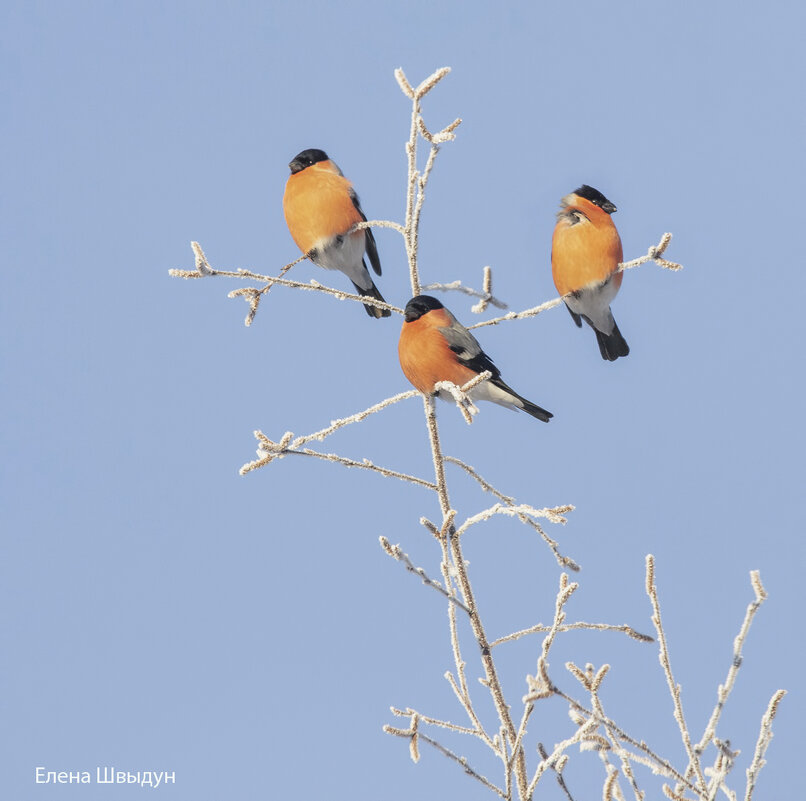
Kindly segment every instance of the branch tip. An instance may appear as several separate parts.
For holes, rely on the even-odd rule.
[[[429,92],[446,76],[450,73],[451,69],[450,67],[444,67],[437,70],[430,76],[420,83],[414,91],[414,98],[418,100],[425,96]]]
[[[401,89],[405,95],[411,99],[414,99],[414,90],[408,81],[402,68],[398,68],[394,70],[394,75]]]
[[[760,603],[766,600],[768,597],[767,593],[762,584],[760,576],[760,571],[754,570],[750,572],[751,581],[756,597],[756,602]]]

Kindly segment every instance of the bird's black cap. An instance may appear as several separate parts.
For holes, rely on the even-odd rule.
[[[296,155],[289,165],[292,175],[318,162],[329,160],[328,156],[323,150],[314,148],[305,150]]]
[[[411,322],[416,320],[431,311],[444,308],[443,304],[434,297],[426,295],[420,295],[414,297],[406,303],[404,318],[406,322]]]
[[[588,185],[584,184],[575,190],[574,194],[586,199],[601,208],[610,215],[617,210],[617,207],[600,192],[596,189]]]

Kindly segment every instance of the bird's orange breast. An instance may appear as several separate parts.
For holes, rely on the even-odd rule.
[[[413,386],[424,394],[432,394],[436,383],[443,381],[450,381],[459,386],[472,379],[477,374],[460,363],[439,329],[440,319],[428,319],[442,310],[434,310],[412,322],[404,322],[398,348],[401,367],[404,373]]]
[[[584,211],[589,220],[572,224],[564,216],[559,219],[555,228],[552,241],[552,271],[555,285],[561,296],[589,285],[603,282],[616,270],[623,257],[622,247],[619,235],[610,215],[592,204],[588,204],[593,210],[586,207]],[[613,279],[619,287],[624,274],[619,272]]]
[[[292,237],[302,252],[307,253],[320,242],[344,233],[356,223],[361,221],[361,217],[351,197],[351,183],[331,167],[331,161],[317,163],[289,177],[286,185],[283,204],[286,221]]]

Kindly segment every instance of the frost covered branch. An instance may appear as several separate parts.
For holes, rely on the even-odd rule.
[[[619,265],[619,272],[636,267],[649,261],[654,261],[662,267],[674,271],[682,269],[681,265],[666,260],[661,257],[671,241],[672,237],[671,233],[665,233],[657,246],[650,247],[646,255]],[[492,325],[512,320],[523,319],[536,316],[545,311],[560,305],[564,301],[564,297],[558,297],[520,312],[511,312],[499,317],[477,323],[467,327],[471,329]]]
[[[778,706],[786,693],[786,690],[778,690],[773,696],[762,719],[761,727],[751,766],[747,771],[747,781],[745,801],[751,801],[759,772],[765,764],[764,756],[772,738],[772,722],[777,712]]]
[[[460,387],[449,381],[441,381],[436,383],[434,387],[435,394],[443,391],[449,393],[453,398],[459,410],[468,424],[472,424],[472,417],[478,413],[478,409],[473,402],[468,393],[480,384],[492,377],[491,371],[484,371]]]
[[[402,91],[412,102],[412,108],[409,139],[406,144],[406,150],[408,165],[408,173],[404,235],[408,260],[412,292],[414,296],[421,294],[418,261],[419,231],[419,222],[425,198],[425,190],[441,143],[455,139],[454,131],[462,121],[458,118],[436,134],[431,134],[422,117],[420,100],[429,92],[451,71],[446,67],[436,71],[413,90],[402,68],[395,69],[395,77]],[[420,136],[430,144],[430,149],[425,166],[421,172],[418,168],[418,146]]]
[[[418,730],[418,725],[421,718],[417,713],[409,710],[405,713],[392,707],[392,712],[396,715],[411,715],[411,726],[407,729],[402,729],[388,725],[383,726],[384,731],[393,735],[409,739],[411,759],[415,762],[419,762],[419,740],[424,741],[461,766],[466,774],[479,781],[502,798],[508,798],[510,796],[477,771],[472,768],[465,757],[461,757],[434,739],[429,737]],[[449,724],[441,724],[446,727],[458,730],[462,729]]]
[[[243,297],[249,305],[249,311],[245,319],[245,325],[250,327],[258,310],[261,299],[276,285],[310,291],[316,291],[331,295],[340,300],[349,300],[390,310],[402,315],[403,310],[390,304],[367,297],[325,286],[313,279],[307,283],[282,278],[292,267],[309,257],[307,253],[284,266],[276,276],[267,276],[250,270],[240,269],[236,271],[218,270],[211,267],[201,247],[198,242],[192,242],[191,246],[195,255],[196,269],[192,271],[173,269],[169,270],[169,276],[188,279],[216,276],[242,279],[246,278],[264,283],[263,287],[244,287],[233,290],[227,296],[231,298]],[[373,221],[371,225],[400,228],[397,224],[385,221]],[[361,223],[354,225],[350,231],[368,227],[370,223]]]
[[[492,295],[492,268],[486,265],[483,269],[483,290],[479,291],[465,286],[458,280],[448,283],[432,283],[422,287],[421,291],[425,292],[432,291],[458,291],[464,294],[481,299],[470,309],[474,313],[483,313],[489,304],[502,309],[507,308],[507,304]]]
[[[411,561],[407,554],[397,545],[393,545],[384,537],[380,537],[380,543],[385,552],[404,565],[408,571],[418,575],[425,585],[432,587],[466,612],[469,613],[469,609],[460,602],[457,597],[444,589],[440,583],[430,578],[423,569],[415,566]]]
[[[576,630],[608,631],[624,633],[631,638],[641,642],[653,642],[655,638],[639,632],[627,624],[617,624],[589,623],[580,621],[575,623],[565,624],[559,627],[558,632],[565,632]],[[550,627],[540,624],[536,625],[499,638],[491,643],[493,647],[507,642],[511,642],[527,635],[549,631]]]
[[[734,641],[733,652],[730,667],[724,684],[719,685],[717,692],[717,702],[706,727],[702,737],[694,748],[694,752],[697,756],[701,755],[707,746],[714,740],[718,723],[734,684],[743,660],[742,650],[752,622],[757,612],[767,597],[758,571],[751,571],[750,576],[755,598],[748,606],[745,617],[739,632]],[[692,766],[686,772],[686,778],[690,778],[692,771]]]
[[[518,519],[523,523],[530,526],[537,531],[552,551],[559,565],[566,569],[570,569],[576,572],[580,569],[574,560],[560,553],[558,543],[548,535],[539,523],[528,516],[523,514],[518,514]],[[479,475],[473,468],[455,457],[445,455],[444,460],[460,467],[478,482],[484,491],[489,492],[512,508],[517,505],[515,499],[500,492]],[[556,508],[561,515],[571,511],[575,508],[571,504]]]
[[[363,421],[368,417],[400,401],[419,395],[419,391],[411,390],[384,400],[360,412],[344,418],[335,420],[327,427],[308,435],[301,436],[294,438],[293,432],[286,432],[278,442],[269,439],[262,431],[256,430],[253,434],[258,441],[258,459],[243,465],[239,471],[241,475],[251,472],[287,455],[300,455],[309,456],[341,464],[347,467],[355,467],[375,471],[386,477],[397,478],[436,491],[436,484],[423,479],[376,465],[367,459],[359,461],[333,454],[327,454],[301,447],[307,443],[313,441],[323,441],[327,436],[348,425]]]
[[[682,706],[680,685],[675,682],[672,672],[668,648],[662,624],[660,606],[655,583],[654,566],[654,558],[651,554],[646,559],[646,592],[650,599],[653,609],[652,621],[656,629],[660,651],[659,656],[660,662],[663,669],[674,705],[674,717],[678,724],[685,749],[689,759],[689,768],[693,769],[696,776],[697,790],[702,796],[707,793],[706,784],[701,765],[692,745],[691,738],[685,719]]]

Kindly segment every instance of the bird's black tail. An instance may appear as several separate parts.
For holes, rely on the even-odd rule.
[[[607,335],[594,328],[602,358],[609,361],[614,361],[620,357],[627,356],[630,352],[629,347],[614,320],[614,325],[611,334]]]
[[[544,422],[548,422],[553,417],[552,413],[538,406],[520,395],[504,382],[500,378],[490,379],[495,384],[502,389],[516,398],[522,405],[520,408],[532,416]]]
[[[370,297],[374,299],[385,303],[385,300],[373,282],[369,289],[364,289],[354,282],[353,283],[358,294],[365,297]],[[366,310],[369,316],[376,318],[389,317],[392,312],[388,309],[383,309],[370,304],[364,304]]]
[[[553,414],[531,402],[526,399],[519,396],[523,404],[523,410],[532,416],[544,422],[548,422],[553,416]]]

